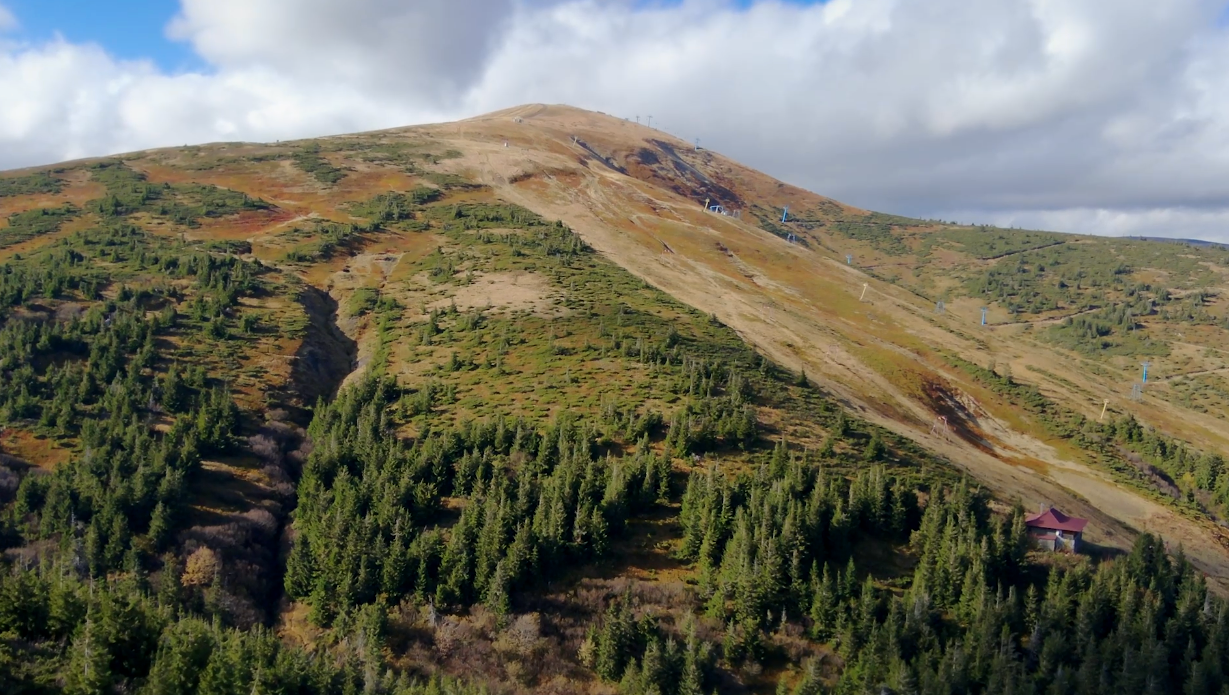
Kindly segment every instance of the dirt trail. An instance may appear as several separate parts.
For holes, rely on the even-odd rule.
[[[1229,368],[1217,368],[1176,374],[1158,379],[1154,378],[1152,381],[1166,383],[1188,377],[1201,376],[1212,374],[1218,374],[1229,373]]]
[[[997,323],[986,326],[993,329],[1022,326],[1046,326],[1057,325],[1068,319],[1099,312],[1104,309],[1100,307],[1088,309],[1073,313],[1028,321],[1020,321]]]
[[[778,363],[793,369],[804,368],[809,376],[860,415],[946,457],[1005,497],[1017,497],[1030,507],[1046,501],[1092,521],[1088,537],[1094,544],[1126,549],[1141,530],[1159,533],[1175,546],[1179,544],[1219,591],[1229,594],[1229,546],[1224,531],[1207,522],[1188,519],[1137,492],[1118,486],[1103,473],[1068,459],[1043,442],[982,413],[977,422],[988,434],[989,450],[958,438],[929,432],[936,415],[909,393],[908,387],[868,364],[868,356],[903,363],[920,373],[932,372],[907,345],[939,344],[961,353],[977,351],[977,343],[931,322],[925,300],[907,290],[869,277],[828,252],[795,245],[745,222],[705,212],[700,205],[676,193],[603,166],[582,166],[570,137],[576,133],[597,151],[608,152],[665,137],[645,127],[568,109],[535,107],[432,128],[434,135],[454,141],[468,156],[450,163],[454,170],[474,175],[496,188],[501,196],[545,216],[564,220],[598,251],[651,284],[706,313],[712,313]],[[773,190],[768,182],[748,182],[750,189]],[[866,302],[857,301],[864,282],[870,286]]]

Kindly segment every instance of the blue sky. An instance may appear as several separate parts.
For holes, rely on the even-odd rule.
[[[166,38],[165,27],[179,10],[178,0],[2,0],[20,24],[12,38],[31,43],[43,43],[58,33],[71,43],[97,43],[119,59],[151,59],[165,71],[174,72],[201,68],[201,62],[186,43],[172,41]]]

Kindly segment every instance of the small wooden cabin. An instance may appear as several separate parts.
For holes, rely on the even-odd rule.
[[[1038,514],[1027,517],[1025,521],[1031,538],[1042,549],[1054,551],[1078,552],[1083,531],[1089,522],[1085,519],[1071,517],[1045,504]]]

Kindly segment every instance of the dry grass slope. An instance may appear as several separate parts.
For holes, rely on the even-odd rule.
[[[1089,238],[959,227],[865,212],[787,184],[656,130],[613,117],[562,106],[529,105],[454,123],[275,145],[231,144],[149,151],[121,158],[152,184],[219,186],[268,202],[268,208],[208,219],[188,229],[155,217],[144,221],[156,233],[247,245],[251,255],[306,284],[309,301],[289,305],[275,296],[255,302],[279,325],[303,325],[241,360],[237,384],[253,405],[287,389],[310,401],[353,365],[359,375],[379,348],[373,317],[347,316],[343,305],[361,287],[379,290],[413,310],[498,308],[561,316],[549,289],[530,274],[475,273],[463,287],[447,287],[408,273],[444,242],[395,218],[368,231],[356,205],[391,192],[439,189],[457,203],[505,200],[566,223],[609,259],[685,303],[719,318],[772,360],[805,374],[856,412],[951,460],[1006,498],[1052,503],[1093,520],[1092,541],[1125,548],[1138,531],[1153,531],[1178,544],[1224,589],[1229,589],[1229,539],[1211,519],[1145,486],[1130,486],[985,383],[952,366],[952,357],[1012,374],[1067,410],[1095,419],[1108,399],[1111,417],[1127,415],[1208,452],[1227,451],[1225,369],[1226,263],[1179,246],[1134,242],[1103,248]],[[1089,291],[1057,298],[1048,284],[1025,301],[1003,289],[999,270],[1040,274],[1036,266],[1060,264],[1085,248],[1117,260],[1111,273],[1172,289],[1175,301],[1197,294],[1203,318],[1167,334],[1164,357],[1142,403],[1125,398],[1138,361],[1129,354],[1101,356],[1073,351],[1046,332],[1070,315],[1094,314],[1113,297],[1092,277]],[[0,198],[0,218],[67,203],[80,206],[103,190],[82,168],[58,167],[59,187]],[[4,248],[3,256],[30,252],[92,222],[85,212],[56,231]],[[1169,313],[1139,317],[1149,335],[1165,333]],[[979,326],[979,307],[989,303],[991,326]],[[720,204],[738,217],[707,212],[704,204]],[[327,334],[331,310],[345,336]],[[946,431],[934,426],[941,416],[954,426]],[[978,298],[971,287],[1001,294]],[[780,213],[788,204],[792,218],[781,224]],[[14,192],[30,186],[14,178]],[[944,298],[946,313],[933,309]]]

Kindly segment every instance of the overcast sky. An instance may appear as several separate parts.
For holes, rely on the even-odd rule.
[[[917,216],[1094,233],[1193,237],[1229,242],[1229,23],[1225,0],[838,0],[825,3],[767,0],[118,0],[0,0],[0,169],[161,146],[225,140],[275,140],[448,120],[529,102],[565,103],[627,117],[653,115],[654,124],[793,183],[862,207]]]

